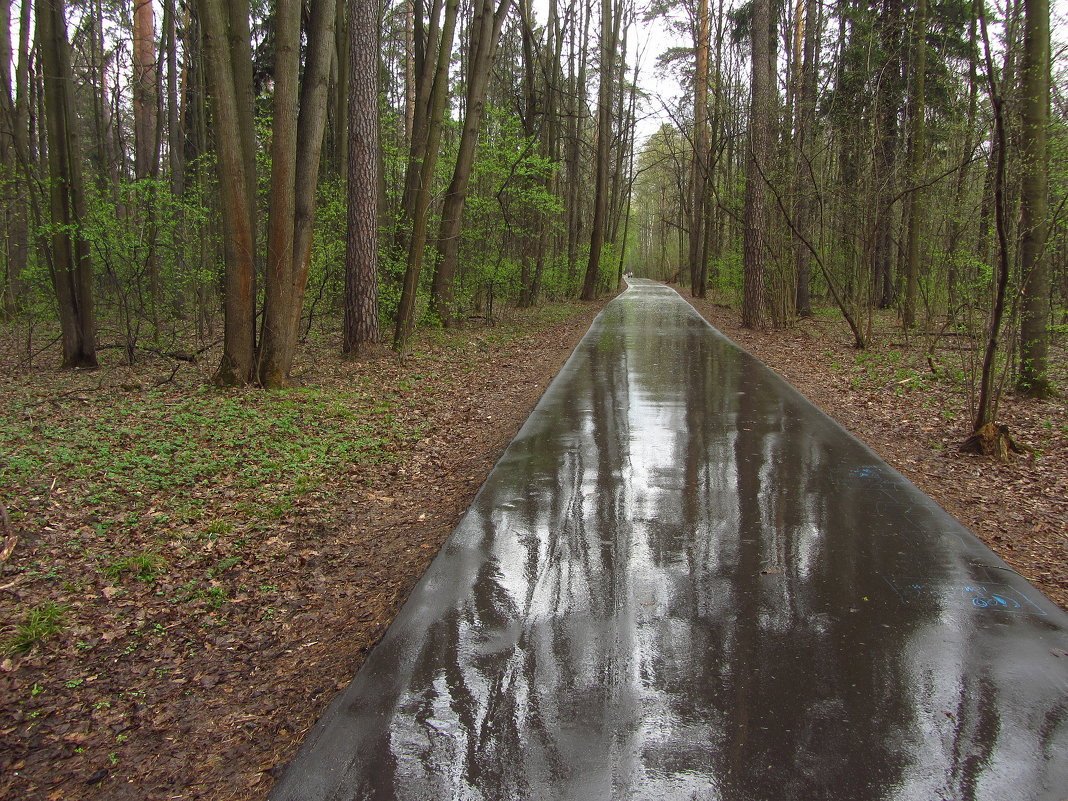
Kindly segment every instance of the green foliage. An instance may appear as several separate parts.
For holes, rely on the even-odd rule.
[[[347,220],[347,199],[345,183],[337,179],[321,182],[318,189],[315,232],[312,243],[312,248],[305,302],[305,313],[311,319],[335,312],[341,308],[344,296]]]
[[[108,417],[26,428],[30,419],[16,406],[0,411],[0,445],[10,456],[0,467],[0,480],[21,483],[42,475],[64,475],[75,479],[88,502],[111,501],[160,493],[181,494],[206,479],[253,488],[288,482],[295,475],[320,472],[384,455],[386,444],[396,436],[373,418],[353,421],[345,410],[345,402],[360,395],[355,391],[342,398],[328,391],[310,389],[279,393],[251,392],[233,395],[203,389],[176,399],[160,390],[117,399]]]
[[[165,569],[166,563],[163,557],[158,554],[146,552],[138,555],[123,558],[115,561],[103,568],[104,575],[114,580],[127,573],[140,581],[151,582]]]
[[[95,271],[105,279],[106,292],[98,293],[102,311],[116,319],[130,352],[144,337],[155,343],[159,320],[180,313],[184,304],[202,287],[213,283],[214,273],[202,267],[198,249],[206,230],[208,211],[192,199],[193,193],[180,197],[173,194],[165,181],[143,179],[113,185],[87,187],[87,216],[80,233],[90,244]]]
[[[521,123],[512,113],[488,106],[483,115],[483,132],[476,155],[469,194],[466,202],[460,248],[460,268],[455,289],[457,304],[463,314],[503,301],[515,301],[520,295],[523,275],[532,276],[537,267],[535,253],[538,236],[549,237],[560,230],[563,207],[559,198],[547,188],[558,169],[554,163],[538,154],[538,144],[523,134]],[[542,254],[541,288],[546,295],[556,297],[572,294],[576,288],[574,277],[560,264],[552,263]]]
[[[26,653],[43,640],[57,634],[66,627],[65,617],[68,607],[54,602],[48,602],[30,608],[22,622],[17,625],[15,632],[4,642],[2,650],[7,653]]]
[[[743,268],[742,255],[740,251],[731,250],[724,253],[718,258],[713,260],[709,272],[712,279],[712,286],[716,291],[734,299],[740,304],[743,285]]]
[[[176,392],[170,387],[114,396],[96,412],[81,410],[42,421],[30,397],[0,406],[0,486],[22,487],[27,495],[45,495],[52,476],[60,476],[64,502],[82,507],[99,532],[117,543],[129,537],[139,551],[112,554],[104,574],[151,581],[167,567],[158,553],[175,558],[166,548],[182,547],[167,533],[178,529],[200,535],[179,538],[191,544],[228,537],[238,526],[255,528],[290,514],[297,500],[365,464],[388,460],[421,432],[417,423],[396,424],[396,399],[374,402],[357,387],[338,390],[300,389],[278,392],[223,393],[205,388]],[[21,519],[28,526],[45,524],[47,509],[32,504]],[[34,574],[46,578],[62,578],[43,565]],[[143,543],[146,532],[155,532],[155,542]]]

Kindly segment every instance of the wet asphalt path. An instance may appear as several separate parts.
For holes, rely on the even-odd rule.
[[[645,799],[656,801],[1027,799],[1068,800],[1068,618],[923,494],[754,359],[711,329],[672,289],[637,280],[632,288],[606,308],[549,389],[384,637],[347,690],[337,697],[271,795],[277,801],[328,799],[480,800]]]

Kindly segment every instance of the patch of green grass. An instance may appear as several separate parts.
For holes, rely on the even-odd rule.
[[[207,388],[176,396],[157,391],[115,398],[105,415],[90,419],[59,416],[47,426],[33,426],[25,409],[14,406],[0,411],[0,449],[11,455],[0,467],[0,483],[29,486],[42,475],[64,475],[76,480],[82,497],[109,504],[149,494],[167,494],[178,507],[196,485],[211,481],[252,489],[270,485],[290,485],[295,476],[307,476],[303,490],[312,485],[309,480],[345,466],[385,457],[390,443],[406,439],[405,434],[363,412],[365,395],[357,390],[343,391],[310,388],[278,392],[223,393]],[[124,520],[129,525],[140,523],[140,515],[134,510]],[[387,402],[374,411],[391,412],[395,404]]]
[[[2,650],[9,653],[27,653],[41,641],[62,631],[66,624],[65,617],[68,607],[54,602],[47,602],[29,609],[23,621],[16,627],[15,633],[4,642]]]
[[[219,575],[234,567],[243,561],[241,557],[237,556],[230,556],[221,560],[213,567],[208,572],[209,578]]]
[[[191,601],[206,600],[209,608],[217,611],[228,598],[226,590],[223,586],[213,586],[205,587],[198,581],[194,579],[185,583],[176,595],[171,598],[172,603],[186,603]],[[207,576],[209,581],[213,576],[214,569],[208,571]]]
[[[214,540],[221,536],[228,534],[233,530],[233,524],[227,521],[215,520],[204,529],[204,537],[210,540]]]
[[[36,561],[24,568],[26,578],[39,578],[47,580],[53,580],[59,577],[58,568],[53,565],[43,565],[40,561]]]
[[[104,567],[102,571],[107,577],[114,579],[124,574],[131,574],[136,578],[143,581],[153,581],[166,567],[166,562],[160,554],[146,553],[120,559]]]
[[[219,586],[209,587],[204,596],[207,598],[209,607],[213,609],[218,609],[228,600],[225,588]]]
[[[903,355],[898,351],[894,350],[888,350],[884,351],[871,348],[856,351],[855,360],[858,367],[869,367],[877,369],[881,367],[900,364]]]

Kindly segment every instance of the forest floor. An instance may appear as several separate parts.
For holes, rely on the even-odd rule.
[[[0,548],[14,541],[13,552],[0,552],[0,799],[53,800],[262,799],[335,692],[347,684],[462,514],[479,486],[605,301],[509,312],[497,324],[419,333],[405,359],[386,352],[361,362],[339,358],[336,333],[314,335],[295,370],[301,388],[280,392],[214,390],[207,385],[218,355],[211,352],[194,364],[155,357],[133,367],[116,364],[74,373],[40,365],[59,361],[54,349],[26,368],[24,332],[0,331],[0,500],[11,520],[0,531]]]
[[[385,355],[355,363],[336,356],[334,335],[313,336],[296,371],[303,388],[282,392],[223,392],[207,388],[213,353],[193,365],[162,358],[80,374],[21,364],[15,331],[0,332],[0,500],[12,517],[0,544],[15,542],[12,553],[0,552],[0,706],[0,799],[261,799],[335,692],[346,685],[461,515],[489,470],[604,303],[511,313],[495,326],[422,332],[406,359]],[[1031,451],[1007,465],[956,452],[968,431],[968,394],[945,354],[936,352],[932,374],[921,342],[902,348],[888,330],[870,351],[856,352],[843,326],[824,316],[781,331],[750,333],[738,327],[738,313],[705,301],[697,306],[720,330],[762,359],[924,489],[1062,606],[1068,605],[1068,415],[1064,399],[1033,404],[1006,397],[999,417]]]

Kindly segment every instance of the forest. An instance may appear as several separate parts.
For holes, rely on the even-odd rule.
[[[671,283],[715,326],[761,357],[920,486],[1063,607],[1067,602],[1068,388],[1068,21],[1045,0],[648,0],[270,0],[0,0],[0,699],[0,796],[27,798],[261,798],[307,729],[377,640],[551,377],[628,273]]]
[[[1048,0],[989,6],[979,0],[773,3],[769,0],[636,4],[613,0],[384,3],[313,1],[255,5],[239,2],[5,3],[0,10],[0,189],[3,193],[2,314],[25,327],[27,355],[44,348],[57,322],[64,367],[94,367],[101,348],[116,348],[130,364],[146,351],[202,350],[222,339],[216,384],[286,387],[300,343],[316,320],[335,318],[345,353],[385,339],[402,351],[415,326],[449,326],[507,305],[526,307],[548,298],[594,297],[616,286],[624,271],[683,281],[697,298],[711,292],[741,306],[746,327],[784,326],[825,306],[839,310],[860,349],[871,337],[872,310],[893,308],[904,332],[966,333],[982,339],[975,429],[994,420],[996,387],[1007,383],[1039,398],[1049,392],[1049,345],[1066,325],[1066,141],[1063,50],[1052,54]],[[638,59],[634,42],[654,19],[673,31],[671,48]],[[643,90],[640,71],[673,75],[684,91],[669,99]],[[652,136],[637,140],[638,119],[655,115],[666,121]]]

